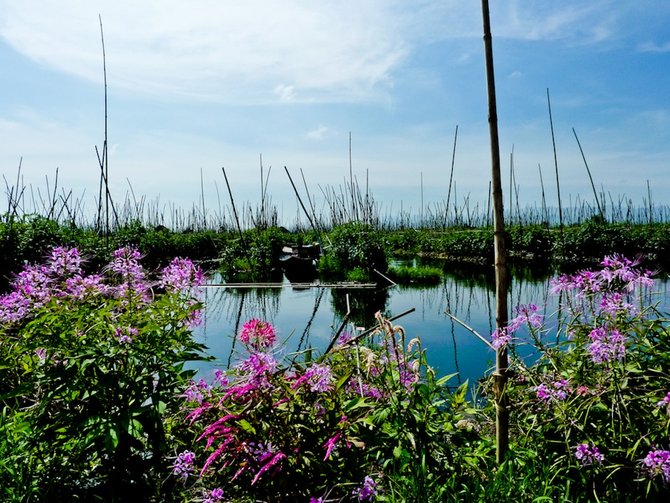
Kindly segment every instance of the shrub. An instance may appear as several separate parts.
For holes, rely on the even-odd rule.
[[[569,484],[565,497],[573,501],[653,501],[667,493],[670,482],[670,458],[668,434],[670,430],[670,336],[665,319],[653,308],[645,305],[643,293],[654,283],[648,272],[640,269],[637,263],[619,256],[605,258],[602,270],[562,276],[553,281],[552,292],[561,294],[565,302],[561,308],[566,317],[559,320],[556,336],[549,339],[535,305],[520,306],[507,329],[494,333],[494,346],[511,343],[521,327],[526,326],[532,343],[540,352],[539,360],[529,367],[519,359],[514,359],[514,377],[508,389],[513,415],[513,449],[532,449],[545,466],[551,466],[556,485]],[[511,355],[516,355],[515,347],[510,346]]]
[[[345,334],[339,338],[333,350],[314,360],[308,358],[280,363],[276,357],[274,326],[259,320],[249,320],[238,335],[247,350],[246,358],[227,373],[217,372],[214,384],[194,381],[185,393],[186,409],[177,419],[193,430],[193,442],[174,455],[173,470],[175,478],[182,480],[194,501],[215,496],[236,501],[370,501],[377,495],[399,501],[426,500],[427,495],[439,493],[448,477],[458,473],[464,478],[471,472],[459,453],[467,441],[479,438],[477,417],[465,403],[466,383],[454,394],[449,394],[444,386],[448,376],[436,382],[416,339],[405,345],[404,332],[378,314],[378,324],[369,344],[362,344]]]
[[[163,474],[169,433],[164,427],[163,416],[176,408],[178,392],[193,374],[183,369],[184,361],[201,358],[202,346],[194,342],[189,327],[197,321],[200,306],[192,296],[192,289],[203,277],[188,259],[176,259],[162,271],[157,281],[152,281],[139,262],[139,253],[130,247],[117,250],[111,263],[100,274],[83,273],[81,258],[77,249],[55,248],[46,264],[26,267],[13,282],[11,291],[0,298],[0,360],[4,363],[0,368],[2,418],[0,424],[3,440],[0,445],[0,493],[3,500],[59,501],[102,499],[107,501],[148,500],[158,495]]]
[[[374,278],[374,269],[384,273],[388,267],[388,261],[383,238],[381,232],[368,225],[357,223],[350,223],[336,227],[329,235],[330,246],[327,250],[326,256],[321,261],[319,268],[322,274],[339,278],[346,277],[348,272],[357,269],[362,272],[367,280]]]

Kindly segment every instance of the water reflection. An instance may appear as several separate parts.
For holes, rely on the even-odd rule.
[[[270,288],[245,288],[209,287],[205,289],[205,321],[195,335],[208,346],[216,361],[196,366],[206,378],[213,368],[227,368],[236,362],[242,349],[237,342],[236,335],[247,319],[258,318],[271,322],[277,329],[281,342],[278,357],[313,348],[318,352],[326,349],[349,309],[351,321],[345,329],[353,333],[357,327],[371,327],[374,323],[374,313],[379,310],[390,316],[415,308],[413,312],[394,322],[405,328],[408,339],[420,337],[430,363],[439,375],[456,374],[451,384],[456,385],[468,380],[473,383],[494,367],[495,354],[483,342],[461,325],[445,314],[446,310],[487,339],[494,328],[495,300],[493,267],[444,265],[445,277],[439,285],[427,287],[395,287],[383,289],[347,289],[322,287],[294,289],[287,280]],[[550,274],[538,274],[526,268],[512,268],[508,305],[535,303],[550,316],[548,338],[555,338],[559,298],[549,294]],[[667,296],[667,282],[659,281],[655,290],[664,307]],[[518,357],[534,358],[531,346],[518,347]]]

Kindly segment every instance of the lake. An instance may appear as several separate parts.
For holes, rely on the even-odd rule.
[[[344,330],[355,333],[358,327],[368,328],[374,325],[374,312],[381,310],[389,317],[414,310],[393,322],[405,329],[407,341],[418,336],[427,354],[428,361],[438,375],[457,374],[449,383],[455,386],[467,380],[473,384],[494,367],[495,353],[467,329],[447,315],[446,311],[489,340],[495,324],[494,267],[470,266],[447,267],[445,276],[439,285],[419,287],[395,286],[377,289],[332,288],[328,287],[293,288],[287,280],[268,288],[215,286],[205,287],[203,298],[206,304],[203,324],[195,330],[197,339],[207,345],[216,361],[195,364],[200,376],[208,379],[215,368],[225,369],[239,361],[244,348],[236,340],[235,335],[246,321],[254,317],[273,323],[281,342],[277,357],[309,348],[322,352],[327,348],[333,335],[339,328],[346,312],[350,309],[350,322]],[[555,340],[559,296],[549,295],[550,279],[556,274],[552,271],[511,267],[510,310],[520,304],[536,303],[546,315],[549,340]],[[652,298],[665,308],[668,298],[668,281],[657,279]],[[530,346],[520,346],[517,351],[521,357],[532,359],[534,355]],[[209,283],[218,283],[221,278],[211,277]]]

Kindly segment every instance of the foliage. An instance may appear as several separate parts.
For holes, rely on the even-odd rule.
[[[444,232],[431,234],[429,239],[423,240],[422,252],[427,255],[441,257],[453,260],[479,261],[488,263],[493,261],[493,231],[489,229],[475,229],[473,230],[451,230]]]
[[[430,266],[418,265],[414,267],[404,266],[394,266],[389,269],[388,273],[389,277],[397,283],[404,284],[421,284],[425,285],[430,284],[438,284],[441,280],[443,276],[442,272],[440,269]]]
[[[279,259],[283,245],[289,241],[291,237],[289,233],[277,227],[271,227],[263,229],[254,229],[247,231],[240,237],[230,241],[220,252],[221,271],[226,279],[233,281],[263,281],[271,279],[277,274],[281,275]]]
[[[158,497],[170,432],[164,428],[163,416],[176,408],[178,391],[193,372],[184,370],[184,362],[201,358],[202,345],[193,342],[190,327],[197,320],[200,307],[191,294],[203,277],[188,259],[174,259],[153,282],[139,262],[140,253],[130,247],[117,250],[111,263],[98,274],[85,274],[78,249],[57,247],[53,250],[46,264],[27,266],[13,282],[11,291],[0,298],[0,357],[1,405],[0,433],[0,498],[4,501],[18,500],[61,501],[103,499],[107,501],[126,501],[129,495],[145,501]]]
[[[193,432],[193,440],[174,458],[173,475],[183,481],[193,500],[210,498],[220,488],[228,501],[339,501],[343,500],[438,501],[445,481],[456,474],[463,479],[474,473],[473,461],[462,454],[470,442],[478,442],[480,427],[476,413],[465,401],[467,383],[451,395],[445,386],[448,376],[436,381],[416,339],[406,345],[402,328],[393,326],[378,313],[376,329],[366,345],[343,333],[332,351],[316,359],[308,352],[299,361],[296,355],[284,365],[276,359],[275,334],[273,326],[258,320],[249,320],[238,336],[247,349],[247,357],[227,373],[217,372],[215,383],[194,382],[185,393],[186,409],[176,420],[185,422]]]
[[[357,279],[376,279],[375,269],[383,273],[388,269],[388,258],[382,233],[369,225],[354,222],[335,227],[328,235],[330,245],[327,250],[319,265],[319,272],[328,277],[345,277],[351,271],[358,269],[356,274]]]
[[[551,484],[555,488],[569,482],[564,496],[573,501],[654,501],[666,494],[670,485],[670,458],[668,434],[670,430],[670,337],[666,320],[644,302],[644,293],[653,283],[648,271],[641,270],[637,263],[619,256],[605,258],[602,270],[562,276],[553,281],[553,292],[561,295],[564,301],[561,309],[565,316],[551,333],[544,328],[536,305],[520,306],[508,328],[493,335],[493,346],[522,342],[518,337],[519,329],[526,327],[530,343],[540,350],[540,359],[529,367],[518,358],[513,362],[514,378],[507,391],[513,412],[513,450],[532,450],[545,468],[551,466]],[[517,354],[515,348],[510,346],[511,355]]]

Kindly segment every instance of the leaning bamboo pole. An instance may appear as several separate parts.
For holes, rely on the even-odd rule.
[[[507,290],[508,281],[507,274],[503,197],[500,170],[500,156],[497,117],[497,111],[492,44],[490,25],[489,5],[488,0],[482,0],[483,23],[488,101],[488,117],[491,148],[492,172],[492,190],[494,209],[494,240],[496,291],[496,329],[501,330],[507,327],[508,321]],[[496,369],[494,375],[494,396],[496,408],[496,457],[498,464],[503,462],[509,446],[509,412],[505,387],[507,382],[508,360],[507,346],[502,346],[496,350]]]

